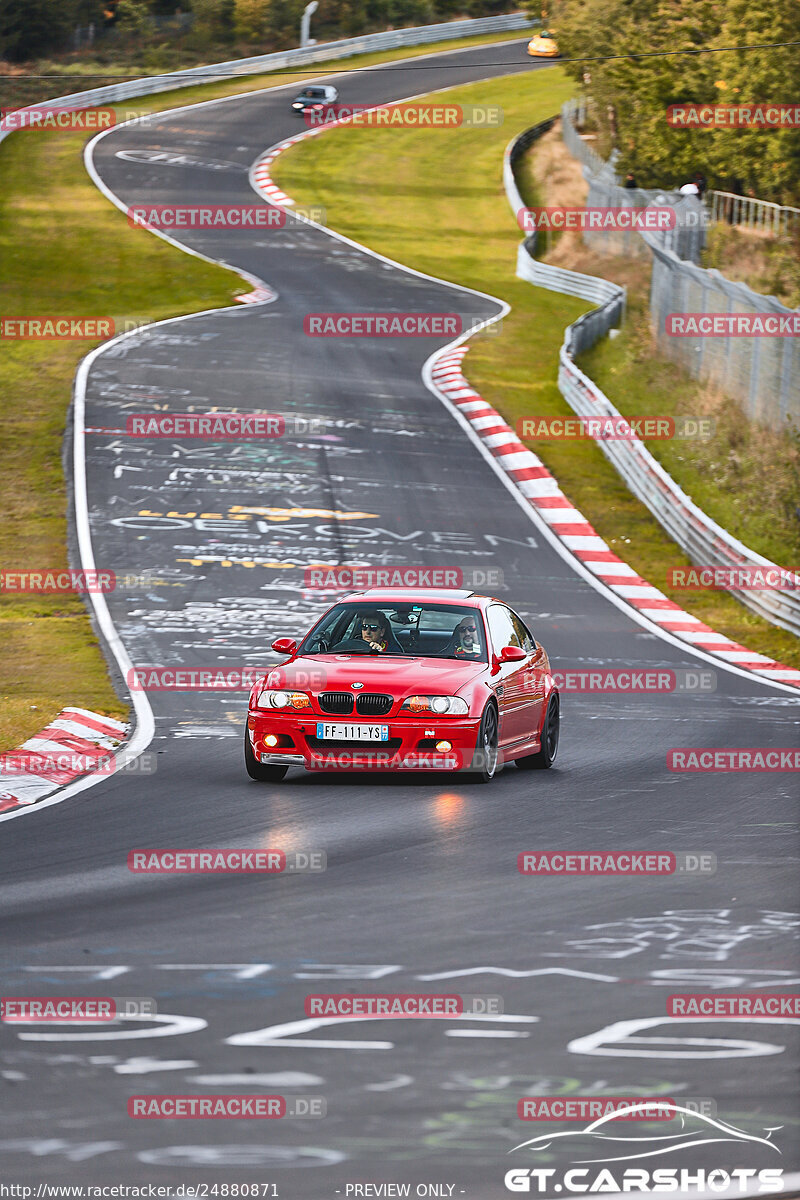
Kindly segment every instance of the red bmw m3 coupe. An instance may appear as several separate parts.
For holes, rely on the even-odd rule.
[[[429,770],[466,772],[473,782],[488,782],[509,759],[522,769],[548,769],[557,757],[560,705],[547,654],[518,615],[503,601],[463,590],[373,588],[346,596],[330,608],[300,642],[284,636],[273,643],[272,650],[290,657],[281,666],[271,669],[251,690],[244,748],[246,769],[252,780],[279,782],[292,765],[312,770]]]

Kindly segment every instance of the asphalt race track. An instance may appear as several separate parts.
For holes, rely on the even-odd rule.
[[[510,765],[486,788],[437,775],[319,776],[294,769],[280,786],[251,783],[241,761],[246,692],[151,692],[157,772],[115,776],[57,804],[2,823],[2,963],[6,994],[154,997],[160,1017],[99,1033],[70,1028],[3,1029],[1,1175],[23,1183],[273,1184],[289,1200],[345,1196],[348,1184],[444,1185],[443,1196],[501,1197],[510,1167],[555,1167],[608,1156],[565,1141],[537,1154],[512,1148],[555,1127],[517,1120],[517,1099],[530,1094],[658,1096],[714,1100],[720,1118],[779,1147],[729,1137],[644,1162],[647,1167],[800,1169],[797,1020],[666,1020],[666,997],[673,992],[783,991],[798,973],[796,792],[791,774],[670,774],[665,761],[670,746],[793,746],[800,703],[780,688],[719,669],[715,693],[564,697],[560,756],[552,772],[523,773]],[[527,618],[557,666],[708,668],[697,658],[643,628],[591,587],[562,559],[421,378],[422,364],[445,339],[311,339],[302,332],[307,311],[456,312],[469,319],[496,315],[497,303],[405,272],[307,224],[278,230],[181,234],[186,246],[250,272],[275,291],[275,300],[168,322],[112,346],[93,361],[85,393],[88,495],[95,562],[120,574],[152,570],[154,586],[110,594],[111,617],[136,666],[241,668],[279,662],[267,648],[276,636],[302,633],[328,600],[302,591],[302,567],[319,559],[502,568],[505,598]],[[288,109],[292,87],[188,109],[104,136],[93,155],[98,176],[122,202],[253,204],[247,169],[260,152],[304,127]],[[337,78],[342,101],[381,102],[531,68],[518,41]],[[197,407],[327,418],[326,433],[260,443],[130,439],[123,433],[128,414]],[[321,992],[441,992],[503,997],[503,1016],[492,1019],[304,1023],[304,996]],[[640,878],[535,878],[518,874],[517,854],[532,849],[693,851],[716,854],[717,874]],[[324,851],[328,870],[290,875],[132,875],[125,862],[133,847],[231,847]],[[131,1120],[127,1098],[148,1093],[323,1096],[326,1118],[215,1123]]]

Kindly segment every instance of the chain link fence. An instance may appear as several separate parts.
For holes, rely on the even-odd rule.
[[[676,212],[675,228],[661,232],[627,231],[583,232],[584,241],[597,252],[631,257],[652,256],[650,300],[651,324],[660,352],[688,369],[693,377],[713,384],[740,403],[747,418],[780,432],[790,423],[800,427],[800,337],[778,332],[771,336],[700,332],[704,323],[695,318],[696,335],[676,334],[671,317],[752,314],[787,319],[771,324],[790,330],[792,313],[775,297],[756,293],[744,283],[727,280],[719,271],[699,266],[711,213],[696,196],[619,187],[611,162],[605,164],[576,132],[585,115],[582,101],[569,101],[561,108],[564,142],[581,163],[589,188],[587,207],[668,206]],[[732,215],[745,220],[744,208]]]
[[[775,567],[769,560],[751,550],[700,509],[672,478],[637,436],[623,439],[599,439],[597,444],[634,494],[696,565],[723,567]],[[574,359],[621,321],[625,304],[625,290],[612,282],[541,263],[535,259],[536,239],[535,231],[518,247],[517,276],[543,288],[588,299],[600,306],[567,327],[559,354],[558,388],[574,412],[581,416],[620,418],[619,412],[598,386],[576,364]],[[752,612],[800,637],[800,590],[753,590],[729,588],[730,592]],[[506,149],[503,173],[506,194],[517,219],[524,204],[514,177],[514,165],[529,146],[553,125],[545,121],[517,137]],[[668,279],[678,279],[683,268],[701,278],[718,275],[677,259],[675,253],[660,244],[651,246],[656,276],[657,265],[668,259]],[[658,284],[659,295],[668,295],[663,285]],[[766,671],[770,660],[763,659]]]
[[[749,419],[778,431],[786,430],[788,423],[800,428],[800,338],[793,336],[702,335],[676,336],[670,333],[670,315],[721,314],[756,314],[791,317],[791,313],[776,298],[753,292],[746,284],[730,281],[714,269],[704,269],[682,260],[655,234],[642,234],[653,255],[650,297],[651,323],[660,351],[689,370],[693,377],[714,383],[727,395],[736,399]]]

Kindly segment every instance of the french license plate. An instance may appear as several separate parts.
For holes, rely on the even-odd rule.
[[[326,723],[318,721],[316,737],[320,740],[343,740],[373,742],[387,741],[389,736],[388,725]]]

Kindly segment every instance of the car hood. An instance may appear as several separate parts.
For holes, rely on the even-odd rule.
[[[363,682],[363,691],[378,691],[398,696],[412,694],[455,694],[468,683],[489,669],[486,663],[404,656],[365,655],[356,653],[351,655],[321,655],[301,656],[275,669],[281,672],[281,686],[297,688],[314,692],[344,690],[350,691],[354,682]]]

